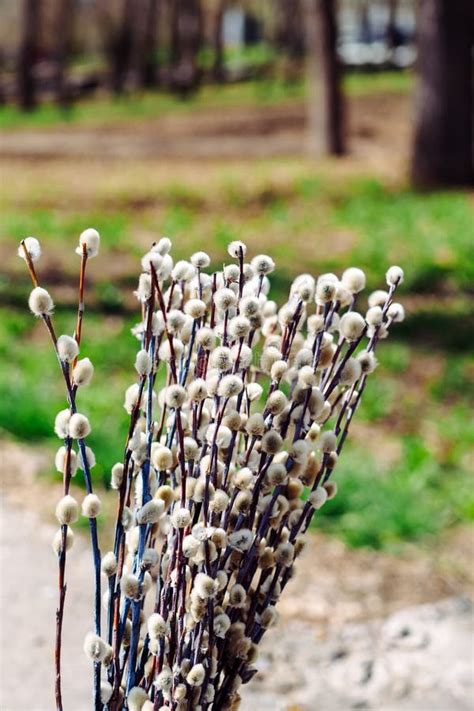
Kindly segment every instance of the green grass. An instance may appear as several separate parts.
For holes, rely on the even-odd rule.
[[[314,525],[340,536],[351,546],[365,546],[378,549],[392,547],[404,540],[417,540],[440,533],[443,529],[461,521],[474,521],[474,498],[470,475],[458,462],[441,462],[436,459],[419,436],[403,436],[402,441],[402,454],[397,464],[388,471],[382,472],[375,464],[372,455],[354,445],[345,451],[335,476],[339,484],[338,495],[325,506],[315,520]]]
[[[123,278],[134,277],[138,257],[146,246],[146,240],[137,241],[137,234],[149,234],[149,242],[155,235],[166,234],[175,241],[178,257],[185,257],[205,240],[212,257],[226,260],[226,246],[233,239],[243,239],[255,250],[271,234],[271,253],[280,265],[276,286],[279,294],[296,272],[306,270],[315,272],[338,271],[349,262],[362,266],[367,274],[369,288],[381,287],[386,267],[392,263],[404,264],[406,273],[403,292],[457,294],[457,300],[417,311],[416,320],[402,326],[402,331],[408,337],[449,342],[456,348],[467,347],[473,322],[467,295],[474,280],[474,261],[471,256],[473,213],[471,196],[461,193],[421,194],[403,187],[391,188],[378,181],[362,178],[342,181],[326,180],[305,168],[285,186],[271,185],[271,163],[263,162],[264,175],[260,188],[252,193],[244,188],[237,194],[223,167],[213,181],[212,190],[206,184],[173,183],[167,186],[144,185],[143,206],[138,195],[122,207],[123,189],[112,194],[99,191],[88,203],[88,208],[74,207],[74,199],[52,209],[38,206],[35,193],[24,199],[20,209],[14,196],[7,199],[3,212],[4,245],[9,269],[0,282],[0,293],[12,296],[26,278],[14,256],[15,246],[24,235],[33,234],[40,238],[48,255],[60,247],[62,270],[67,274],[76,274],[77,260],[69,246],[86,225],[94,225],[102,233],[104,267],[109,259],[123,257]],[[120,293],[105,284],[100,284],[94,301],[105,306],[120,302]],[[62,188],[54,186],[54,194]]]
[[[80,101],[69,109],[65,110],[50,102],[42,104],[34,112],[25,114],[12,105],[0,106],[0,129],[45,127],[60,124],[95,125],[116,123],[139,119],[148,119],[173,113],[192,113],[197,110],[252,105],[269,105],[303,99],[305,94],[305,84],[302,79],[287,81],[280,76],[271,77],[220,86],[206,85],[185,100],[177,96],[163,91],[134,93],[118,98],[103,95]],[[388,72],[367,74],[350,73],[345,80],[349,96],[364,96],[380,92],[389,93],[402,93],[410,90],[413,84],[412,75],[408,73]],[[268,54],[260,52],[259,59],[262,63],[268,58]],[[231,57],[230,62],[241,61]]]
[[[347,163],[316,164],[304,159],[287,159],[162,165],[153,161],[130,161],[122,171],[112,163],[99,167],[93,162],[10,162],[10,179],[3,184],[0,296],[0,430],[20,440],[45,444],[53,453],[60,443],[51,432],[56,411],[64,407],[64,394],[53,353],[40,324],[25,310],[29,284],[23,263],[15,256],[17,242],[28,233],[40,238],[45,252],[38,269],[57,301],[57,332],[73,332],[75,316],[70,307],[76,292],[64,287],[77,279],[78,259],[73,250],[80,230],[95,225],[102,234],[101,255],[91,263],[82,354],[91,358],[97,368],[92,386],[79,393],[78,405],[91,419],[93,430],[90,442],[99,462],[92,472],[96,483],[107,482],[111,465],[121,457],[128,419],[122,406],[124,389],[134,380],[133,361],[137,346],[128,329],[137,319],[133,290],[141,254],[155,237],[165,233],[173,239],[177,259],[204,247],[217,260],[226,260],[226,244],[234,238],[246,241],[252,254],[268,250],[279,266],[272,276],[272,295],[282,300],[295,273],[337,271],[353,263],[366,270],[369,289],[383,286],[385,269],[391,262],[403,265],[407,275],[399,296],[407,305],[407,320],[394,329],[394,338],[380,346],[378,369],[368,387],[351,437],[335,472],[340,492],[317,516],[323,529],[342,536],[350,544],[380,548],[439,534],[447,527],[473,518],[474,506],[469,484],[470,452],[474,444],[471,420],[474,378],[472,285],[474,281],[474,262],[471,255],[473,212],[471,195],[461,192],[416,193],[401,182],[390,183],[346,169]],[[302,83],[289,88],[283,80],[264,80],[218,89],[206,88],[187,103],[159,93],[117,102],[107,98],[78,105],[70,119],[78,124],[97,124],[210,107],[302,100]],[[348,75],[347,92],[359,96],[388,91],[406,93],[413,79],[405,74]],[[0,123],[7,127],[52,126],[63,119],[55,107],[45,106],[32,116],[21,116],[9,107],[0,107]],[[52,462],[46,476],[58,477]],[[110,267],[117,276],[110,280]]]
[[[474,500],[469,471],[469,453],[474,444],[470,415],[474,394],[468,379],[474,364],[465,354],[437,355],[434,374],[412,391],[410,372],[432,354],[396,341],[382,344],[379,354],[380,365],[376,376],[370,382],[356,420],[358,424],[342,455],[334,476],[340,486],[338,496],[321,511],[314,525],[342,537],[349,545],[382,548],[440,533],[445,527],[474,518]],[[54,356],[41,324],[26,312],[3,308],[0,313],[0,430],[25,441],[41,442],[51,449],[51,456],[60,443],[52,433],[55,413],[65,406],[63,388]],[[94,482],[107,485],[111,466],[120,458],[126,434],[127,416],[122,406],[124,389],[135,380],[132,365],[137,345],[129,330],[135,320],[88,313],[86,317],[82,353],[95,363],[95,375],[92,384],[78,393],[78,408],[89,416],[94,428],[89,439],[98,461],[93,473]],[[56,314],[57,332],[72,332],[76,314],[67,311]],[[47,476],[59,478],[52,463]]]

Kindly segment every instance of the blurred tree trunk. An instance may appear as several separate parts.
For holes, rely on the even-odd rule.
[[[372,36],[371,27],[369,9],[369,0],[360,0],[359,11],[359,28],[358,41],[365,43],[369,43],[371,40],[371,34]]]
[[[474,36],[473,32],[474,6],[471,0],[418,0],[418,85],[416,97],[415,135],[411,171],[414,184],[420,187],[466,185],[474,183],[473,152],[473,56]]]
[[[113,61],[112,72],[112,83],[113,91],[117,94],[123,93],[126,85],[127,76],[130,69],[133,48],[134,26],[136,3],[134,0],[123,0],[121,15],[118,28],[113,41],[112,54]]]
[[[388,0],[388,20],[386,30],[386,39],[388,48],[392,50],[398,46],[398,41],[397,22],[396,22],[398,6],[398,0]]]
[[[223,27],[223,22],[228,0],[218,0],[218,5],[215,18],[214,31],[214,50],[213,73],[213,77],[218,82],[223,82],[225,79],[224,54]]]
[[[66,73],[67,65],[70,57],[72,46],[72,39],[74,19],[74,10],[75,0],[59,0],[56,24],[56,45],[55,49],[56,55],[56,64],[55,83],[56,99],[59,105],[63,107],[67,107],[71,100],[71,94],[68,88]]]
[[[293,59],[298,59],[302,57],[304,53],[304,30],[302,13],[301,0],[279,0],[279,13],[277,31],[277,45]]]
[[[139,67],[140,83],[143,88],[150,88],[156,85],[157,81],[157,70],[158,66],[157,59],[157,35],[159,11],[159,0],[146,0],[146,4],[143,21],[144,21],[143,36],[140,49]]]
[[[196,88],[200,79],[200,73],[198,63],[198,54],[202,44],[203,17],[199,0],[171,0],[171,87],[179,92],[185,94]]]
[[[312,153],[319,154],[341,155],[345,153],[344,120],[344,105],[341,81],[342,73],[336,49],[337,35],[336,4],[335,0],[306,0],[307,59],[309,84],[308,126],[309,130],[309,147]]]
[[[38,49],[37,44],[41,6],[40,0],[24,0],[20,43],[17,70],[17,85],[18,101],[21,108],[27,111],[33,110],[37,104],[37,99],[35,87],[34,66]]]

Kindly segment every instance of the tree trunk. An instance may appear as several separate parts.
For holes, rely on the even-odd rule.
[[[144,22],[144,31],[142,45],[140,49],[140,65],[139,69],[141,86],[145,88],[150,88],[155,86],[157,82],[157,31],[159,11],[159,0],[147,0]]]
[[[37,42],[41,5],[40,0],[24,0],[23,7],[23,13],[21,33],[21,40],[19,50],[17,72],[17,83],[18,101],[21,108],[26,111],[31,111],[37,106],[37,98],[35,88],[34,67],[37,51]]]
[[[180,93],[186,94],[196,88],[199,82],[200,76],[198,64],[198,55],[202,42],[202,14],[199,0],[172,0],[172,11],[171,26],[172,30],[171,43],[171,56],[172,60],[171,75],[171,87]]]
[[[223,82],[225,78],[224,55],[223,30],[223,20],[227,4],[227,0],[219,0],[217,12],[215,17],[214,34],[214,52],[213,73],[214,79],[218,82]]]
[[[415,132],[411,171],[414,184],[420,187],[470,185],[474,183],[473,150],[473,28],[474,14],[472,0],[420,0],[418,7],[418,86],[416,94],[416,109]]]
[[[71,95],[67,84],[66,71],[68,62],[71,52],[72,36],[74,17],[74,0],[59,0],[56,27],[56,35],[57,41],[56,48],[56,64],[55,83],[56,99],[59,105],[63,107],[67,107],[71,100]]]
[[[308,123],[309,131],[309,149],[314,154],[344,155],[345,151],[344,128],[344,105],[341,81],[342,77],[341,68],[336,49],[337,35],[336,4],[335,0],[306,0],[306,22],[308,55],[307,57],[309,88]]]
[[[117,32],[114,41],[113,53],[112,84],[113,90],[116,94],[120,94],[124,91],[132,57],[134,28],[134,0],[123,0],[122,12]]]
[[[398,45],[397,18],[398,0],[388,0],[388,10],[389,12],[387,25],[386,30],[386,37],[387,45],[389,49],[394,50]]]
[[[291,59],[300,59],[304,53],[304,27],[302,13],[301,0],[293,0],[293,3],[286,0],[279,0],[278,11],[278,20],[276,41],[279,48],[288,54]]]

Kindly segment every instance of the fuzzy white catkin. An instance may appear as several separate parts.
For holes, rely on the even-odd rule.
[[[139,580],[135,575],[131,574],[124,574],[121,579],[121,589],[125,597],[133,599],[137,597],[139,592]]]
[[[82,232],[79,238],[79,245],[76,249],[76,253],[82,256],[83,252],[83,244],[86,248],[87,256],[90,258],[97,256],[99,252],[100,240],[100,236],[98,232],[93,228],[88,228]]]
[[[320,509],[324,504],[328,498],[327,490],[321,486],[319,486],[308,496],[309,503],[316,509]]]
[[[94,368],[92,363],[88,357],[78,360],[73,370],[73,377],[74,383],[78,386],[84,386],[88,385],[91,381],[94,373]]]
[[[155,682],[157,688],[167,692],[171,688],[173,681],[173,675],[171,669],[168,667],[164,667],[161,672],[157,676]]]
[[[198,268],[207,268],[210,264],[210,258],[208,254],[202,251],[198,251],[191,256],[190,260],[192,265]]]
[[[186,680],[189,685],[193,687],[197,687],[201,686],[205,678],[205,669],[203,665],[199,663],[194,665],[186,676]]]
[[[364,272],[360,269],[355,267],[351,267],[344,271],[341,279],[342,284],[346,289],[352,293],[358,293],[364,289],[366,282],[366,278]]]
[[[137,372],[140,376],[144,376],[150,373],[152,368],[152,364],[151,357],[144,348],[137,353],[135,361],[135,368]]]
[[[326,431],[320,434],[319,445],[321,450],[325,453],[329,453],[335,450],[337,443],[337,439],[336,434],[332,431]]]
[[[194,298],[187,301],[184,308],[185,313],[194,319],[198,319],[202,317],[206,312],[206,305],[204,301],[198,298]]]
[[[403,282],[404,276],[404,272],[402,268],[398,266],[394,265],[387,270],[386,275],[386,281],[389,286],[394,286],[398,285]]]
[[[245,256],[247,249],[246,245],[242,242],[237,240],[231,242],[228,246],[227,250],[229,255],[234,258],[239,258],[241,254]]]
[[[377,326],[382,323],[383,319],[383,312],[380,306],[376,305],[369,308],[366,314],[366,322],[371,326]]]
[[[104,574],[108,577],[114,575],[117,569],[117,560],[115,555],[113,551],[108,551],[102,558],[101,565],[101,569]]]
[[[96,634],[90,631],[86,636],[84,642],[83,648],[85,653],[87,657],[96,662],[101,662],[104,658],[107,651],[107,647],[104,641]]]
[[[36,262],[40,258],[41,254],[41,247],[39,241],[34,237],[28,237],[23,240],[26,249],[32,262]],[[18,256],[23,259],[26,259],[25,256],[24,250],[21,244],[18,249]]]
[[[121,462],[117,462],[119,463],[114,464],[111,471],[111,489],[119,489],[121,485],[123,480],[124,466]]]
[[[194,589],[199,597],[203,599],[213,598],[217,591],[217,585],[216,581],[205,573],[198,573],[194,580]]]
[[[79,514],[79,507],[77,501],[70,494],[66,495],[57,503],[55,513],[59,523],[63,525],[65,524],[69,525],[77,521]]]
[[[154,499],[149,501],[140,508],[137,513],[137,524],[152,524],[158,522],[162,515],[163,515],[165,506],[163,501]]]
[[[171,516],[171,520],[174,527],[178,529],[182,529],[186,528],[189,524],[191,520],[191,515],[189,510],[185,508],[178,508],[173,511]]]
[[[275,268],[275,264],[273,260],[270,256],[266,255],[258,255],[251,260],[251,266],[255,273],[261,276],[266,275],[272,272]]]
[[[158,613],[154,613],[147,619],[147,626],[148,632],[151,638],[154,639],[162,637],[166,634],[167,630],[167,626],[166,622],[162,616]]]
[[[165,395],[165,401],[168,407],[174,409],[178,408],[182,406],[186,399],[186,392],[185,388],[179,385],[171,385],[166,388]]]
[[[71,414],[69,409],[62,410],[56,415],[54,427],[54,431],[57,436],[62,439],[66,438],[69,434],[69,425],[71,417]]]
[[[340,320],[339,327],[340,333],[347,341],[352,342],[358,340],[362,335],[366,326],[365,321],[359,313],[355,312],[349,312],[344,314]]]
[[[65,470],[67,459],[67,452],[66,447],[62,446],[57,451],[55,457],[55,466],[58,472],[63,473],[65,472]],[[69,463],[69,472],[72,477],[74,477],[77,471],[78,464],[77,459],[77,455],[75,451],[71,450],[70,454]]]
[[[395,323],[403,321],[405,317],[405,311],[403,306],[399,303],[393,302],[389,307],[387,311],[387,316]]]
[[[101,510],[101,502],[99,498],[96,494],[90,493],[83,499],[82,506],[82,513],[85,517],[90,518],[96,518],[99,514]]]
[[[35,287],[31,292],[28,301],[29,308],[34,315],[38,317],[50,315],[54,309],[54,303],[48,291],[41,287]]]
[[[57,340],[57,350],[59,358],[64,362],[70,363],[76,358],[79,352],[79,347],[75,339],[67,335],[60,335]]]
[[[113,689],[110,683],[105,680],[101,681],[100,694],[100,699],[103,704],[107,704],[112,696]]]
[[[58,556],[62,547],[62,531],[60,528],[55,534],[52,543],[52,547],[54,551]],[[68,527],[66,534],[66,552],[72,548],[74,541],[74,535],[72,529]]]
[[[147,692],[143,688],[139,687],[134,687],[129,690],[127,697],[127,705],[129,711],[141,711],[143,706],[145,702],[148,698]]]
[[[86,416],[80,413],[74,413],[71,417],[69,421],[69,435],[74,439],[83,439],[89,435],[91,431],[90,423]]]

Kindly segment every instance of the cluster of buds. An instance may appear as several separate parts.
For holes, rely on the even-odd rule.
[[[94,630],[88,634],[83,648],[94,664],[94,709],[136,711],[219,711],[239,707],[239,687],[255,675],[258,645],[265,632],[277,622],[277,602],[292,575],[294,563],[304,546],[304,535],[316,511],[338,493],[333,474],[367,380],[376,367],[375,347],[388,335],[392,324],[403,319],[403,307],[392,300],[404,272],[394,265],[386,273],[387,289],[370,293],[366,314],[354,309],[366,284],[363,270],[349,267],[341,276],[302,274],[292,282],[287,302],[279,307],[270,297],[270,277],[275,262],[264,254],[247,261],[245,244],[233,241],[227,249],[232,261],[217,272],[210,269],[210,258],[204,251],[193,254],[189,261],[172,261],[170,240],[162,238],[144,255],[136,295],[141,307],[141,321],[131,330],[139,342],[135,363],[136,377],[125,392],[124,407],[130,419],[124,457],[112,467],[111,484],[118,498],[113,551],[100,555],[94,523],[101,503],[92,491],[90,471],[96,460],[86,441],[90,428],[87,418],[75,410],[76,390],[91,381],[92,365],[88,359],[78,360],[83,304],[81,295],[75,338],[55,337],[51,319],[53,301],[46,291],[37,286],[30,297],[30,309],[44,320],[53,339],[67,387],[68,408],[57,415],[55,431],[65,442],[56,455],[56,466],[64,473],[65,493],[56,510],[61,529],[53,544],[61,565],[72,542],[70,527],[79,516],[79,507],[68,491],[69,481],[79,467],[83,470],[88,492],[82,504],[82,514],[90,519],[95,576]],[[88,229],[80,238],[82,285],[86,260],[98,252],[98,233]],[[39,246],[30,252],[27,239],[21,244],[31,272]]]

